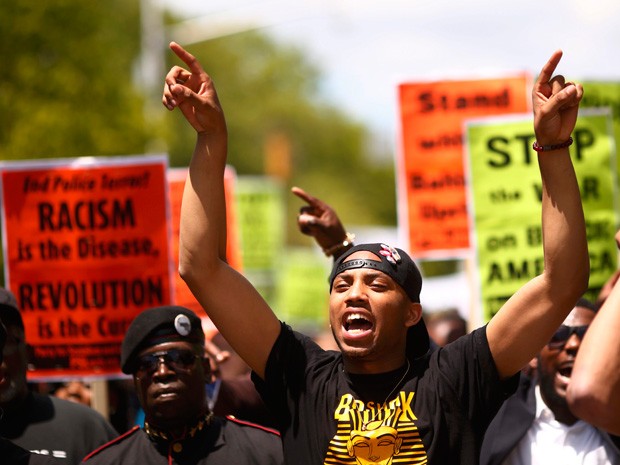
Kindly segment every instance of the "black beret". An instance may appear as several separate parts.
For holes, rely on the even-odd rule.
[[[133,374],[135,370],[135,360],[138,353],[147,347],[172,340],[188,341],[204,345],[205,338],[200,319],[194,312],[186,308],[178,306],[163,306],[147,309],[137,315],[130,325],[126,333],[121,346],[121,370],[127,374]]]

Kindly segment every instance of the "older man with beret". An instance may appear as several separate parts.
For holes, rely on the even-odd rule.
[[[211,379],[210,363],[204,348],[205,338],[200,319],[190,310],[176,306],[164,306],[145,310],[136,317],[128,329],[121,347],[121,368],[124,373],[133,375],[137,395],[145,414],[145,427],[136,427],[87,456],[85,462],[90,465],[105,464],[203,464],[278,465],[283,462],[280,437],[275,431],[229,417],[217,417],[209,410],[206,395],[206,385]]]

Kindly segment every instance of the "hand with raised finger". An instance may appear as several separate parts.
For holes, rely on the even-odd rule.
[[[307,205],[302,206],[297,219],[298,227],[302,233],[313,237],[319,246],[325,251],[332,249],[335,246],[341,244],[346,240],[348,236],[346,231],[334,209],[329,205],[321,200],[309,194],[299,187],[293,187],[292,192],[297,196],[307,203]]]
[[[162,100],[163,105],[170,110],[178,107],[195,130],[200,133],[220,133],[226,131],[226,125],[223,111],[212,79],[203,69],[201,65],[195,57],[178,44],[171,42],[169,47],[186,65],[187,69],[177,66],[172,67],[166,76]]]
[[[562,145],[568,141],[576,123],[579,104],[583,95],[583,87],[579,84],[565,81],[564,77],[560,75],[552,77],[555,70],[562,56],[562,51],[557,50],[543,67],[533,89],[532,98],[534,117],[534,127],[537,143],[542,146],[549,146]]]

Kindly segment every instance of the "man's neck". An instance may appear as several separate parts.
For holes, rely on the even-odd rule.
[[[212,412],[206,412],[197,418],[188,421],[181,424],[168,422],[160,423],[146,420],[144,429],[149,436],[165,440],[183,439],[187,437],[193,437],[197,432],[202,430],[210,425],[213,416]]]

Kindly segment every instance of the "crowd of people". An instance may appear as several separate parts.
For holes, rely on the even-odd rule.
[[[542,183],[543,272],[520,288],[486,325],[472,329],[456,310],[424,314],[420,296],[423,275],[407,252],[384,243],[355,243],[355,237],[347,232],[335,211],[325,202],[296,187],[292,192],[304,202],[298,217],[299,230],[311,236],[333,262],[329,280],[329,321],[335,348],[298,332],[280,320],[250,282],[226,263],[226,216],[223,181],[227,157],[227,127],[214,84],[197,59],[179,45],[169,45],[182,62],[166,74],[162,102],[168,110],[178,109],[196,132],[196,142],[182,203],[179,272],[219,331],[214,339],[206,339],[199,316],[184,307],[168,306],[145,309],[129,325],[121,346],[120,368],[130,379],[142,418],[132,427],[118,431],[90,406],[89,386],[76,380],[59,387],[54,396],[38,393],[27,382],[26,334],[18,305],[10,290],[0,289],[0,348],[3,359],[0,371],[0,451],[11,463],[118,464],[418,464],[620,464],[620,426],[617,394],[620,390],[620,282],[614,274],[596,304],[584,298],[589,278],[589,260],[584,218],[578,186],[568,149],[583,92],[581,86],[554,74],[562,53],[555,52],[541,70],[532,92],[535,144]]]

